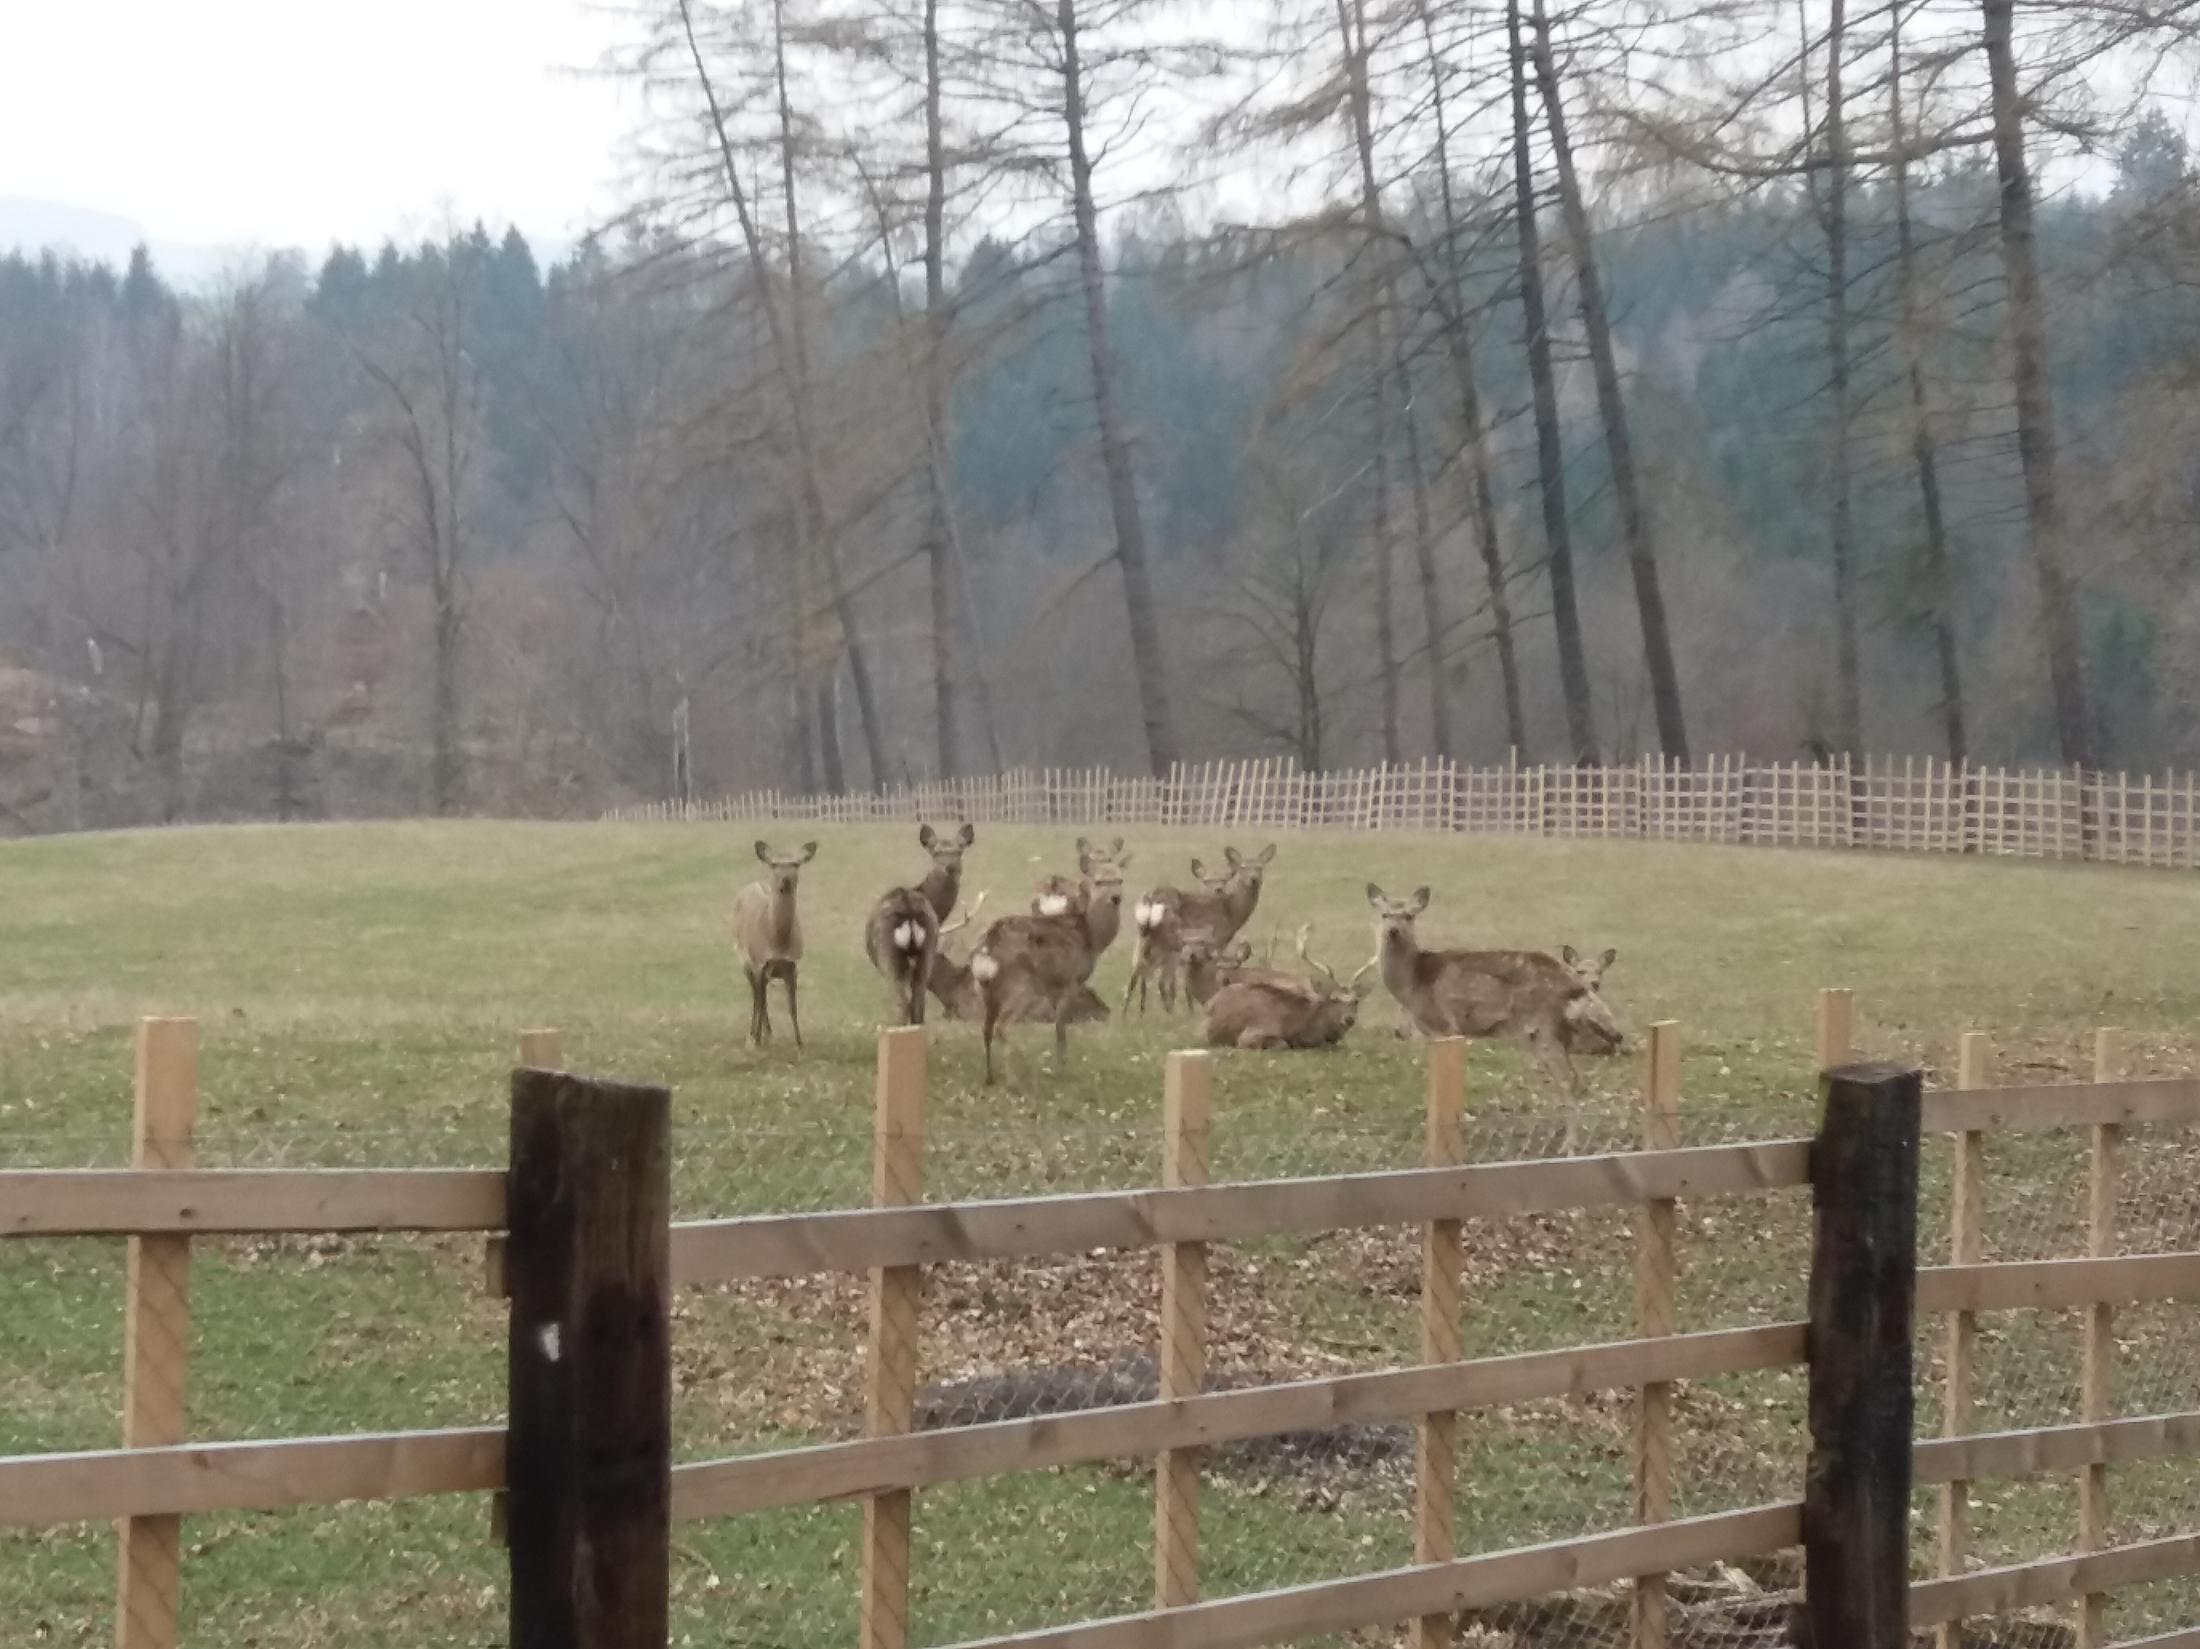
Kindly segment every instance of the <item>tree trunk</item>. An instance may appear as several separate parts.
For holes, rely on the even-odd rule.
[[[839,665],[836,659],[816,685],[814,696],[814,717],[824,791],[829,795],[847,794],[848,788],[839,730],[837,689]],[[874,779],[874,788],[883,787],[883,776]]]
[[[1668,757],[1686,764],[1688,749],[1680,691],[1654,549],[1639,481],[1590,222],[1574,164],[1543,0],[1533,0],[1534,60],[1546,113],[1561,202],[1576,271],[1580,308],[1597,392],[1620,522],[1634,583],[1644,651],[1661,748]]]
[[[175,823],[185,812],[183,748],[192,706],[194,672],[187,656],[188,636],[195,635],[199,621],[197,602],[184,597],[171,608],[170,623],[181,628],[172,633],[161,657],[155,685],[150,750],[160,788],[162,823]]]
[[[1387,387],[1393,364],[1384,344],[1386,322],[1385,305],[1393,290],[1387,271],[1390,249],[1384,237],[1384,212],[1373,161],[1372,98],[1368,78],[1364,0],[1337,0],[1340,54],[1345,68],[1352,133],[1360,177],[1366,267],[1363,288],[1369,298],[1365,317],[1370,341],[1370,440],[1373,489],[1372,549],[1381,731],[1385,761],[1395,765],[1403,760],[1399,712],[1399,674],[1393,598],[1394,562],[1390,531],[1390,466]]]
[[[1852,520],[1851,471],[1849,458],[1850,380],[1848,305],[1847,185],[1851,159],[1846,129],[1843,81],[1847,0],[1830,0],[1827,42],[1826,109],[1827,183],[1823,219],[1828,253],[1828,342],[1832,421],[1829,458],[1832,467],[1829,532],[1835,595],[1836,641],[1836,693],[1835,742],[1838,749],[1851,756],[1862,755],[1862,734],[1858,604]]]
[[[1982,0],[1984,45],[1992,93],[1993,131],[1999,179],[2000,235],[2005,275],[2019,453],[2026,495],[2027,536],[2041,600],[2060,753],[2065,764],[2090,766],[2094,757],[2074,587],[2063,562],[2063,524],[2056,472],[2057,446],[2044,340],[2044,302],[2034,219],[2034,199],[2025,148],[2021,97],[2012,47],[2012,0]]]
[[[1521,0],[1507,0],[1507,31],[1510,51],[1516,221],[1524,328],[1537,438],[1539,480],[1554,625],[1570,742],[1576,762],[1595,763],[1597,755],[1590,682],[1577,607],[1565,483],[1564,462],[1543,278],[1527,94],[1528,60],[1522,29]]]
[[[929,582],[937,772],[940,778],[952,778],[961,770],[954,684],[953,570],[949,546],[949,499],[943,451],[947,420],[944,352],[948,319],[944,275],[944,213],[946,182],[939,33],[939,0],[925,0],[924,18],[926,157],[927,180],[924,259],[926,306],[924,385],[927,448],[928,506],[925,541]]]
[[[1944,737],[1949,761],[1960,764],[1968,760],[1967,730],[1955,620],[1955,587],[1944,522],[1936,442],[1933,434],[1923,366],[1914,229],[1910,210],[1908,165],[1901,87],[1901,4],[1890,11],[1890,119],[1897,240],[1897,338],[1907,383],[1910,417],[1910,446],[1918,480],[1923,520],[1926,573],[1931,595],[1930,619],[1939,670]]]
[[[774,64],[787,253],[788,325],[796,415],[793,421],[800,454],[802,501],[827,579],[829,599],[840,628],[870,766],[872,789],[882,789],[887,779],[884,734],[859,623],[840,560],[837,532],[826,511],[815,447],[815,418],[808,356],[794,131],[786,68],[783,0],[773,0]],[[837,794],[846,789],[840,776],[837,730],[827,721],[820,729],[828,786]],[[829,696],[833,686],[829,678],[820,690]]]
[[[1494,645],[1499,665],[1509,745],[1516,751],[1526,750],[1525,716],[1501,543],[1498,536],[1490,458],[1469,329],[1458,307],[1459,272],[1457,262],[1459,222],[1450,171],[1448,118],[1443,85],[1443,63],[1436,44],[1428,5],[1417,8],[1429,60],[1432,105],[1437,139],[1436,159],[1444,230],[1444,283],[1431,282],[1431,290],[1457,385],[1478,551],[1483,565]]]
[[[1454,754],[1449,705],[1449,674],[1446,630],[1440,581],[1438,577],[1427,478],[1420,440],[1417,405],[1413,395],[1409,365],[1401,348],[1397,360],[1397,375],[1414,525],[1414,543],[1424,619],[1431,720],[1431,744],[1435,755],[1448,761]]]
[[[1124,581],[1129,632],[1142,709],[1150,772],[1165,777],[1178,758],[1177,737],[1166,678],[1143,524],[1129,449],[1115,399],[1115,360],[1109,336],[1093,186],[1093,166],[1086,144],[1083,72],[1079,56],[1077,0],[1057,0],[1066,146],[1070,166],[1073,211],[1098,431],[1120,566]]]
[[[433,807],[438,816],[451,815],[458,807],[461,757],[459,735],[459,692],[458,677],[462,616],[455,589],[447,581],[436,589],[431,727],[432,750],[431,783]]]

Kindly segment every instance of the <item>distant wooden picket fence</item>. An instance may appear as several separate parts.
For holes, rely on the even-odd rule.
[[[1466,766],[1439,760],[1337,772],[1305,772],[1287,758],[1178,765],[1165,780],[1098,769],[1018,768],[996,776],[938,781],[828,797],[759,789],[710,801],[660,802],[613,810],[610,820],[804,820],[839,823],[966,819],[972,822],[1270,829],[1421,830],[1584,838],[1625,838],[1813,848],[1866,848],[2080,860],[2177,868],[2200,866],[2200,778],[2041,768],[2011,770],[1916,757],[1760,764],[1716,755],[1694,766],[1651,756],[1619,766]]]
[[[512,1093],[513,1149],[507,1169],[208,1171],[193,1166],[198,1038],[190,1021],[148,1021],[139,1040],[136,1166],[126,1171],[0,1171],[0,1238],[128,1238],[123,1447],[0,1459],[0,1528],[121,1519],[120,1649],[173,1649],[184,1640],[182,1517],[488,1490],[501,1495],[515,1649],[660,1649],[667,1642],[671,1523],[856,1499],[864,1508],[856,1573],[863,1649],[909,1649],[913,1496],[950,1482],[1145,1455],[1154,1459],[1154,1604],[1141,1612],[966,1643],[965,1649],[1238,1649],[1407,1623],[1415,1649],[1455,1644],[1459,1613],[1624,1582],[1630,1649],[1669,1649],[1668,1572],[1804,1547],[1808,1642],[1907,1649],[1916,1628],[1960,1646],[1965,1618],[2068,1607],[2076,1649],[2104,1649],[2105,1600],[2116,1589],[2200,1575],[2200,1533],[2158,1533],[2120,1544],[2108,1518],[2111,1468],[2200,1457],[2200,1410],[2119,1416],[2113,1400],[2119,1306],[2200,1299],[2200,1250],[2122,1253],[2115,1210],[2125,1127],[2200,1123],[2200,1080],[2125,1081],[2119,1033],[2098,1034],[2093,1083],[1989,1087],[1985,1038],[1964,1037],[1956,1088],[1922,1095],[1917,1071],[1851,1063],[1852,996],[1824,992],[1815,1041],[1825,1100],[1818,1136],[1683,1148],[1678,1026],[1654,1026],[1644,1071],[1641,1151],[1533,1163],[1466,1161],[1463,1043],[1428,1046],[1424,1166],[1287,1180],[1210,1179],[1210,1054],[1172,1054],[1161,1104],[1165,1149],[1160,1187],[973,1202],[924,1201],[927,1032],[909,1027],[880,1033],[871,1206],[673,1223],[669,1094],[562,1074],[554,1032],[524,1038]],[[186,1420],[191,1242],[204,1236],[288,1231],[489,1233],[491,1287],[511,1301],[508,1421],[455,1430],[226,1442],[191,1441]],[[926,1430],[914,1413],[925,1267],[1097,1250],[1151,1253],[1161,1264],[1160,1396],[1102,1408]],[[674,1464],[670,1420],[674,1289],[839,1272],[869,1277],[863,1435]],[[1276,1590],[1213,1597],[1200,1585],[1203,1450],[1335,1423],[1392,1420],[1416,1424],[1413,1565]],[[1401,1367],[1217,1390],[1206,1381],[1210,1244],[1385,1226],[1421,1231],[1421,1359]],[[1632,1523],[1616,1530],[1488,1553],[1456,1549],[1457,1418],[1463,1411],[1592,1391],[1627,1394],[1635,1405]],[[1490,1357],[1463,1356],[1463,1221],[1602,1207],[1635,1213],[1637,1333],[1625,1340]],[[1715,1375],[1794,1367],[1808,1372],[1810,1457],[1804,1499],[1676,1516],[1671,1439],[1675,1386]],[[1677,1333],[1676,1201],[1807,1190],[1814,1204],[1808,1319]],[[1989,1134],[2077,1128],[2088,1133],[2089,1235],[2085,1258],[1985,1261],[1979,1232]],[[1985,1314],[2083,1309],[2080,1419],[2020,1432],[1973,1431],[1974,1346]],[[2075,1480],[2077,1539],[2063,1554],[1983,1569],[1968,1560],[1973,1487],[2046,1476]],[[1917,1221],[1921,1136],[1953,1137],[1947,1263],[1925,1264]],[[1943,1436],[1912,1437],[1914,1315],[1945,1319]],[[1912,1484],[1941,1490],[1936,1574],[1913,1582],[1908,1554]],[[2191,1645],[2200,1633],[2180,1630],[2143,1646]]]

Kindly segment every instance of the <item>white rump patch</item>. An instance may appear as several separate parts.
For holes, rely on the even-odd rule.
[[[1134,911],[1134,923],[1141,930],[1150,931],[1161,927],[1166,917],[1166,908],[1161,902],[1149,899],[1139,901]]]
[[[1068,897],[1057,893],[1042,895],[1038,902],[1039,913],[1048,916],[1058,916],[1066,913],[1070,907]]]
[[[893,939],[896,946],[907,953],[922,950],[924,931],[920,925],[912,921],[905,921],[894,928]]]
[[[989,983],[997,977],[1000,970],[998,961],[988,952],[980,951],[971,959],[970,970],[971,976],[981,983]]]

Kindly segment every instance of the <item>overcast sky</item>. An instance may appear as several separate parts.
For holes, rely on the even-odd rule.
[[[433,226],[446,204],[463,219],[513,220],[532,235],[564,239],[610,206],[628,92],[583,75],[619,35],[619,23],[581,0],[0,0],[0,196],[31,196],[131,217],[154,239],[240,248],[321,247],[336,237],[360,242]]]

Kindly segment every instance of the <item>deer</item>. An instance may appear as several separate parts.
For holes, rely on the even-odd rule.
[[[1298,953],[1321,977],[1307,978],[1265,970],[1251,970],[1221,986],[1206,1003],[1205,1039],[1209,1045],[1245,1049],[1310,1049],[1334,1046],[1354,1027],[1360,1003],[1370,988],[1361,983],[1378,962],[1373,957],[1348,981],[1340,980],[1332,969],[1308,954],[1308,929],[1300,929]]]
[[[1105,1017],[1107,1010],[1089,989],[1089,978],[1104,942],[1096,938],[1088,897],[1085,908],[1075,906],[1001,918],[990,925],[970,958],[969,971],[979,990],[985,1052],[985,1085],[996,1082],[994,1047],[1003,1019],[1037,1018],[1041,1008],[1054,1024],[1056,1070],[1067,1062],[1067,1025],[1084,1017]],[[1120,879],[1115,890],[1120,903]]]
[[[957,959],[944,947],[946,937],[970,925],[982,909],[986,896],[983,892],[959,921],[943,925],[940,930],[942,944],[935,954],[930,979],[931,992],[949,1018],[960,1021],[982,1020],[984,1009],[983,993],[968,961]],[[1068,1024],[1103,1021],[1109,1016],[1105,1002],[1087,985],[1079,988],[1069,1008]],[[1054,1017],[1049,1003],[1011,997],[1003,1005],[1002,1020],[1011,1022]]]
[[[918,841],[932,859],[931,867],[917,886],[925,895],[938,921],[944,922],[950,917],[960,896],[963,854],[975,841],[974,827],[966,821],[952,839],[937,834],[929,824],[920,827]]]
[[[1144,1012],[1149,979],[1157,986],[1164,1010],[1174,1009],[1182,946],[1191,934],[1205,934],[1218,946],[1226,945],[1249,922],[1257,906],[1264,874],[1277,849],[1272,842],[1253,858],[1244,858],[1235,847],[1224,846],[1225,871],[1212,875],[1196,857],[1189,866],[1200,887],[1192,892],[1165,886],[1151,890],[1134,905],[1133,922],[1139,934],[1131,976],[1124,995],[1123,1008],[1127,1013],[1134,991]]]
[[[1084,926],[1091,941],[1091,960],[1095,965],[1120,932],[1124,871],[1132,860],[1119,836],[1105,849],[1096,848],[1082,836],[1076,842],[1080,877],[1075,880],[1055,873],[1042,879],[1035,888],[1031,909],[1034,916],[1075,916]]]
[[[759,1046],[771,1036],[767,986],[774,977],[785,981],[788,1014],[797,1049],[803,1047],[798,1015],[797,976],[804,942],[795,901],[801,869],[816,856],[817,842],[805,842],[798,853],[777,852],[760,839],[754,845],[757,858],[766,866],[766,875],[738,890],[728,919],[752,993],[751,1046]]]
[[[933,860],[925,876],[915,884],[890,889],[875,905],[865,931],[865,947],[872,964],[889,983],[903,1024],[921,1026],[943,920],[950,915],[959,896],[963,853],[974,842],[974,828],[965,822],[954,839],[941,836],[928,824],[921,826],[917,840]]]
[[[1508,1037],[1524,1043],[1540,1069],[1578,1101],[1583,1087],[1570,1055],[1610,1055],[1625,1047],[1625,1034],[1600,992],[1604,974],[1617,958],[1612,948],[1591,960],[1565,945],[1558,956],[1526,950],[1432,951],[1420,948],[1414,923],[1430,902],[1430,889],[1421,886],[1408,900],[1390,899],[1371,881],[1365,891],[1376,915],[1382,980],[1416,1030],[1427,1036]],[[1571,1151],[1574,1127],[1569,1113],[1566,1146]]]
[[[1244,940],[1221,946],[1204,933],[1195,932],[1185,936],[1180,949],[1185,994],[1193,1005],[1204,1008],[1218,990],[1239,982],[1291,985],[1302,983],[1302,976],[1251,963],[1252,945]],[[1305,924],[1297,931],[1296,948],[1301,961],[1319,970],[1323,965],[1311,959],[1308,950],[1312,924]]]

